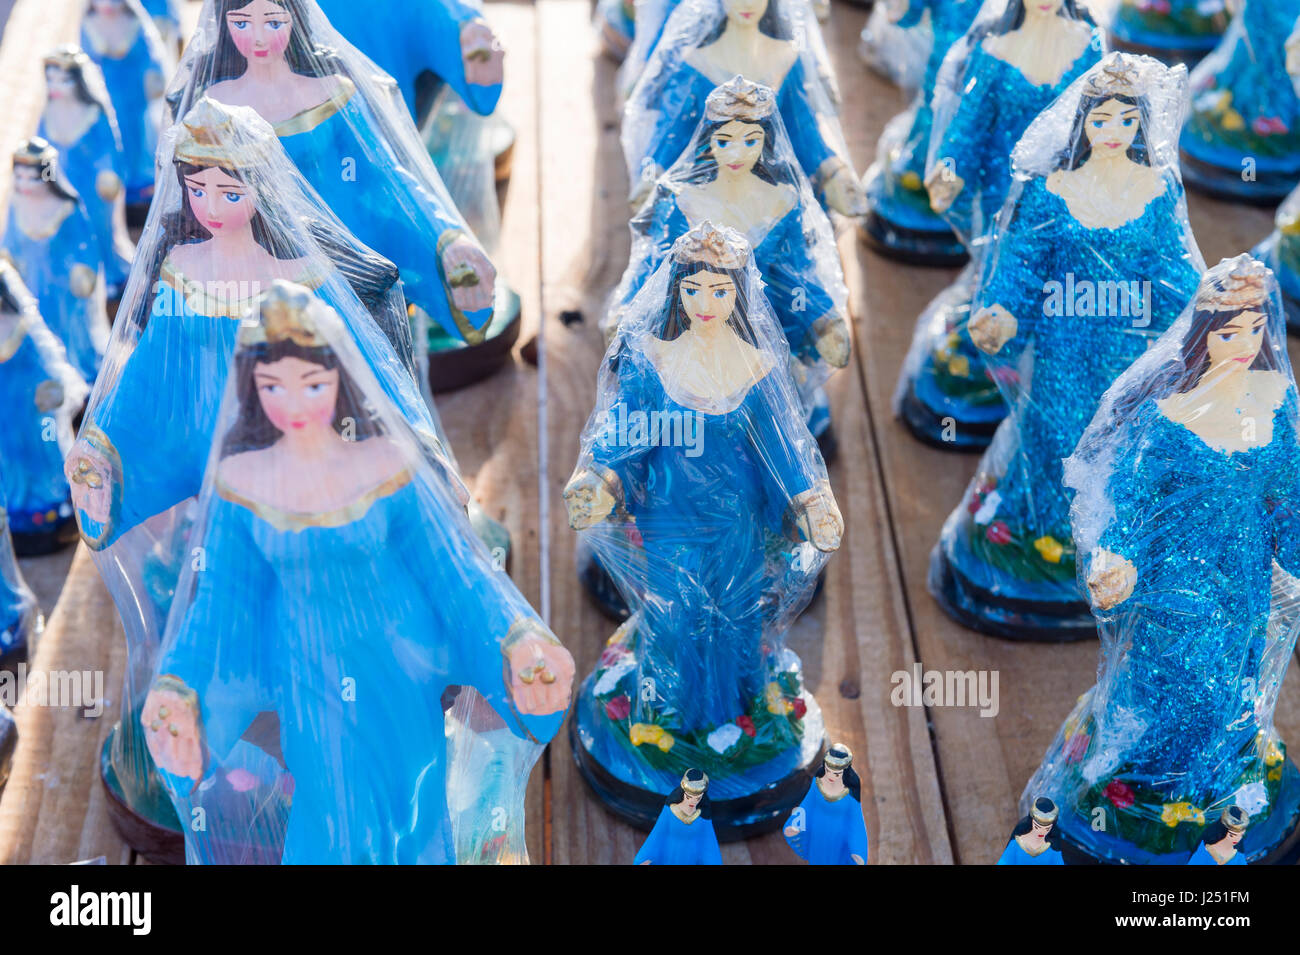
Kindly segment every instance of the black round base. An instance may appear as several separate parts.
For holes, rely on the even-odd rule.
[[[713,827],[720,843],[737,841],[780,829],[793,807],[799,804],[806,794],[820,760],[824,742],[815,758],[807,764],[749,797],[727,800],[711,799]],[[576,718],[569,718],[569,739],[574,758],[581,776],[606,809],[618,818],[643,831],[652,830],[668,795],[634,787],[614,777],[592,758],[580,741],[576,728]]]
[[[928,583],[930,591],[943,610],[952,618],[965,627],[987,635],[1014,641],[1056,643],[1074,642],[1097,637],[1095,621],[1086,602],[1063,602],[1027,601],[994,594],[974,584],[952,565],[939,545],[931,555]],[[972,600],[989,609],[994,616],[972,612],[966,604]]]
[[[1284,840],[1271,850],[1262,858],[1248,864],[1255,866],[1292,866],[1300,863],[1300,826],[1293,828]],[[1101,858],[1074,843],[1062,834],[1060,846],[1064,862],[1068,865],[1115,865],[1124,864],[1114,860]]]
[[[46,533],[12,532],[11,535],[16,555],[20,557],[42,556],[57,552],[75,543],[78,537],[77,527],[75,521],[69,520],[52,532]]]
[[[999,424],[968,424],[956,422],[952,440],[945,440],[943,436],[948,429],[946,417],[939,415],[918,399],[914,387],[909,386],[900,403],[897,415],[913,436],[926,445],[945,451],[963,453],[977,453],[987,449]]]
[[[835,459],[838,453],[838,441],[833,424],[828,423],[825,429],[816,437],[817,443],[825,464],[829,467]]]
[[[511,360],[511,351],[520,334],[520,316],[517,312],[500,333],[477,344],[429,352],[428,360],[428,372],[431,389],[435,394],[455,390],[485,379],[498,371]]]
[[[1205,162],[1191,155],[1185,150],[1180,150],[1182,177],[1186,185],[1202,193],[1221,200],[1264,207],[1276,206],[1295,188],[1299,177],[1260,172],[1254,181],[1243,181],[1240,169],[1225,168]]]
[[[889,222],[873,211],[868,213],[858,231],[861,239],[872,249],[883,256],[909,264],[928,267],[958,267],[968,263],[969,257],[968,252],[952,233],[944,234],[906,229]]]
[[[107,738],[100,755],[100,776],[103,787],[108,796],[108,814],[116,830],[130,847],[151,862],[164,865],[183,865],[185,861],[184,837],[180,830],[174,830],[161,825],[135,812],[126,802],[111,763],[111,749],[114,735],[121,730],[118,723]]]

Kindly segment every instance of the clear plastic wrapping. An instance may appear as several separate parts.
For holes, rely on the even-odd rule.
[[[1025,792],[1050,795],[1061,807],[1059,826],[1066,841],[1099,859],[1140,863],[1184,863],[1200,841],[1203,829],[1234,804],[1250,818],[1239,850],[1251,861],[1264,861],[1300,820],[1300,778],[1273,723],[1273,712],[1300,626],[1300,582],[1296,580],[1300,475],[1296,387],[1287,353],[1285,325],[1276,281],[1263,264],[1245,255],[1221,263],[1205,275],[1181,318],[1113,384],[1065,467],[1065,482],[1077,493],[1070,516],[1102,643],[1097,684],[1079,699]]]
[[[836,105],[816,51],[820,48],[819,28],[806,2],[785,0],[688,0],[674,11],[625,105],[621,137],[634,204],[639,206],[661,173],[678,161],[704,111],[706,97],[714,88],[738,74],[776,90],[779,109],[796,156],[824,206],[846,215],[858,215],[864,210],[862,194],[840,129]]]
[[[923,79],[934,38],[928,17],[923,16],[908,26],[901,26],[891,18],[890,3],[875,3],[861,33],[858,50],[860,58],[874,71],[907,92],[914,91]]]
[[[1281,203],[1276,212],[1273,232],[1252,250],[1252,254],[1267,264],[1274,273],[1280,288],[1288,328],[1300,331],[1300,187]]]
[[[1196,59],[1212,50],[1227,27],[1230,17],[1229,0],[1120,0],[1110,26],[1116,42],[1164,57]]]
[[[1061,462],[1073,449],[1107,387],[1171,324],[1191,297],[1204,266],[1188,222],[1177,160],[1177,137],[1186,91],[1186,70],[1145,57],[1111,53],[1079,79],[1030,125],[1014,152],[1015,181],[983,261],[967,330],[1011,410],[997,431],[964,498],[946,522],[932,559],[930,587],[947,610],[968,625],[1007,636],[1066,639],[1089,635],[1094,627],[1077,580],[1066,489],[1061,485]]]
[[[0,532],[0,660],[25,654],[31,659],[34,654],[45,623],[35,596],[25,581],[18,563],[8,523],[6,505]],[[7,756],[4,750],[5,727],[0,725],[0,785],[2,785],[6,769]],[[5,474],[0,472],[0,496],[5,486]],[[5,714],[0,714],[0,724],[5,720]]]
[[[788,369],[789,351],[767,300],[747,242],[738,232],[704,221],[677,240],[668,256],[631,301],[601,367],[596,408],[583,431],[581,456],[565,491],[571,525],[583,532],[634,614],[610,639],[595,670],[583,684],[575,719],[584,754],[625,787],[652,793],[668,792],[691,766],[707,771],[714,799],[749,797],[809,764],[822,742],[821,712],[803,685],[799,659],[784,643],[786,629],[808,601],[829,553],[837,549],[844,526]]]

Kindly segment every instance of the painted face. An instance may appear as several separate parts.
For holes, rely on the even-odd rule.
[[[682,805],[688,811],[692,811],[697,808],[702,798],[702,794],[698,794],[685,793]]]
[[[1234,847],[1238,845],[1244,836],[1244,832],[1235,832],[1229,831],[1227,837],[1228,843]]]
[[[1031,835],[1038,837],[1046,837],[1049,831],[1050,827],[1031,820]]]
[[[1208,334],[1206,344],[1210,365],[1210,373],[1220,370],[1230,371],[1248,369],[1254,362],[1262,347],[1266,316],[1260,311],[1246,311],[1237,315],[1224,325]]]
[[[737,174],[752,171],[764,148],[765,134],[761,126],[737,121],[731,121],[720,127],[713,133],[710,142],[710,152],[720,169],[733,174]]]
[[[1098,105],[1088,113],[1085,123],[1085,134],[1094,156],[1107,158],[1125,155],[1137,136],[1140,125],[1140,112],[1137,106],[1128,104],[1118,100],[1109,100]]]
[[[253,0],[246,5],[227,13],[226,22],[232,41],[239,52],[251,62],[265,62],[282,57],[289,42],[292,30],[292,17],[288,10],[271,0]]]
[[[46,188],[41,173],[41,169],[30,165],[22,164],[14,166],[14,190],[16,194],[27,197],[33,197],[38,196],[44,192]]]
[[[731,314],[735,303],[736,287],[731,278],[724,274],[710,271],[702,271],[683,278],[680,288],[681,301],[693,327],[703,330],[710,330],[722,325]]]
[[[228,235],[248,226],[256,212],[254,201],[247,185],[217,167],[208,167],[185,178],[185,187],[190,208],[196,218],[213,236]]]
[[[1048,17],[1058,15],[1064,4],[1064,0],[1025,0],[1026,19],[1037,17]]]
[[[287,357],[278,361],[254,366],[253,375],[260,404],[268,419],[282,433],[288,434],[323,428],[331,428],[335,417],[339,385],[339,371],[294,357]]]
[[[46,69],[47,94],[50,100],[57,100],[70,99],[75,95],[76,83],[69,72],[59,67],[51,66]]]
[[[842,782],[843,776],[843,770],[837,770],[827,767],[825,771],[824,777],[828,782],[835,783]]]
[[[92,0],[91,8],[95,14],[100,16],[111,15],[120,12],[124,6],[123,0]]]
[[[767,10],[770,0],[723,0],[724,11],[729,20],[747,25],[757,25]]]

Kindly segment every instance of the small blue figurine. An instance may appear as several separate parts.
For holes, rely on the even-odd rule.
[[[1279,205],[1275,215],[1273,232],[1252,250],[1252,255],[1267,264],[1274,273],[1280,286],[1288,330],[1293,333],[1300,333],[1300,186]]]
[[[1300,77],[1300,49],[1296,32],[1300,14],[1300,0],[1245,0],[1219,46],[1197,66],[1191,77],[1191,109],[1181,137],[1183,172],[1187,184],[1221,198],[1270,205],[1283,198],[1300,181],[1300,102],[1295,85]]]
[[[866,865],[868,860],[868,838],[861,804],[860,779],[852,767],[852,752],[845,744],[836,744],[830,747],[802,803],[792,811],[785,824],[783,832],[787,842],[798,856],[813,865]]]
[[[48,98],[37,133],[58,149],[60,167],[81,198],[93,226],[105,272],[106,297],[110,302],[120,300],[135,246],[127,233],[123,210],[126,161],[117,120],[99,69],[77,46],[65,45],[44,58]]]
[[[1150,55],[1170,63],[1194,63],[1214,49],[1229,23],[1227,0],[1121,0],[1110,27],[1114,45],[1129,52]]]
[[[22,141],[13,155],[14,190],[3,245],[32,295],[36,298],[42,318],[67,351],[68,359],[86,381],[94,381],[103,358],[109,331],[103,287],[103,263],[93,227],[77,194],[63,179],[56,149],[40,138]]]
[[[1215,822],[1208,825],[1199,843],[1188,862],[1189,865],[1247,865],[1245,857],[1237,848],[1249,825],[1249,816],[1241,807],[1234,805],[1226,808]]]
[[[4,465],[0,463],[0,561],[0,666],[20,659],[34,648],[44,626],[44,619],[34,595],[26,583],[17,560],[7,520],[7,509],[3,502]],[[0,786],[3,782],[5,756],[3,743],[5,714],[0,713]],[[0,276],[4,267],[0,266]]]
[[[1029,813],[1018,822],[1006,847],[996,865],[1065,865],[1058,844],[1059,837],[1055,826],[1060,810],[1051,799],[1040,796],[1033,799]]]
[[[692,767],[685,772],[678,787],[668,796],[651,832],[634,859],[635,865],[722,865],[722,859],[712,820],[711,806],[707,792],[710,778],[702,771]]]

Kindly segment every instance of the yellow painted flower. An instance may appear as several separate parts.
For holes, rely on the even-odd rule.
[[[675,742],[674,737],[668,731],[663,731],[656,742],[656,744],[661,751],[666,753],[671,749]]]
[[[1034,547],[1045,561],[1052,563],[1059,563],[1063,554],[1063,545],[1052,536],[1048,535],[1039,538],[1034,541]]]
[[[1269,770],[1267,776],[1268,781],[1277,781],[1282,778],[1283,766],[1279,765]]]
[[[779,684],[772,682],[767,684],[765,693],[768,712],[777,715],[787,715],[792,708],[790,703],[785,698]]]
[[[948,349],[950,350],[954,350],[960,347],[961,341],[959,333],[954,331],[949,334],[945,342]]]
[[[1222,125],[1225,130],[1232,131],[1239,131],[1245,128],[1245,122],[1240,113],[1232,109],[1228,109],[1224,114],[1222,120]]]
[[[661,738],[666,734],[661,726],[654,724],[637,723],[632,725],[629,732],[631,741],[636,747],[648,742],[659,746]],[[670,741],[669,746],[673,745]]]
[[[1278,220],[1278,228],[1281,233],[1287,235],[1295,235],[1300,233],[1300,215],[1289,215]]]
[[[902,175],[900,179],[901,186],[910,191],[917,191],[921,189],[923,184],[921,177],[914,171],[909,170]]]
[[[1200,825],[1204,824],[1204,812],[1189,802],[1163,804],[1161,819],[1164,824],[1172,828],[1183,822],[1192,822]]]
[[[962,355],[958,355],[948,360],[948,369],[951,374],[956,377],[968,377],[970,370],[969,361],[967,357]]]
[[[1284,753],[1280,745],[1278,740],[1275,738],[1269,742],[1263,756],[1265,764],[1271,767],[1276,766],[1282,763],[1284,759]]]

